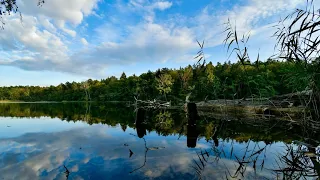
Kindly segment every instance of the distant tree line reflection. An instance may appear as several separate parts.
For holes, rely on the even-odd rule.
[[[126,131],[127,127],[133,128],[137,130],[137,134],[140,138],[144,136],[149,132],[154,131],[160,135],[164,136],[171,135],[175,135],[186,136],[188,140],[188,146],[192,147],[196,147],[197,139],[202,138],[209,140],[214,139],[214,143],[218,145],[218,139],[225,139],[223,140],[233,139],[239,142],[246,142],[250,140],[257,141],[264,141],[267,143],[282,141],[290,143],[294,140],[303,140],[304,136],[310,139],[320,139],[320,133],[309,131],[307,137],[305,128],[286,122],[274,120],[258,120],[254,122],[242,120],[236,121],[227,121],[213,117],[200,117],[195,111],[190,111],[191,114],[186,117],[186,112],[175,110],[163,110],[165,109],[150,111],[140,109],[135,113],[133,108],[120,103],[95,104],[79,103],[29,103],[14,103],[0,104],[0,116],[5,117],[35,118],[44,117],[58,118],[64,121],[72,122],[83,121],[91,125],[99,123],[111,126],[121,126],[122,130]]]

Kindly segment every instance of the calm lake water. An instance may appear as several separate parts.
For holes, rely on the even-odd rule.
[[[125,104],[87,104],[83,103],[49,104],[26,104],[0,104],[0,179],[29,179],[100,179],[223,179],[275,179],[279,178],[294,179],[317,179],[317,171],[319,174],[319,162],[314,154],[307,156],[298,150],[306,148],[298,142],[302,141],[316,146],[320,133],[289,122],[265,119],[264,120],[248,121],[244,119],[232,120],[225,118],[208,117],[204,114],[200,114],[200,118],[191,123],[184,111],[170,110],[144,111],[137,117],[135,110]],[[298,162],[296,168],[293,162]]]

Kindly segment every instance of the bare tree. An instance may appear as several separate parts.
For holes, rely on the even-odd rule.
[[[83,81],[81,85],[82,89],[84,89],[86,97],[85,96],[86,101],[91,101],[90,90],[89,92],[90,86],[90,85],[88,81],[84,81],[84,83]]]

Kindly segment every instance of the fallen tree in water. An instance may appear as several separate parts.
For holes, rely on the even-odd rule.
[[[219,115],[225,116],[228,114],[233,116],[242,117],[258,118],[263,117],[281,118],[282,119],[292,121],[300,121],[308,115],[312,114],[312,110],[305,106],[300,103],[296,103],[289,97],[293,97],[297,95],[305,95],[305,97],[300,96],[300,101],[307,100],[307,96],[311,91],[305,92],[295,93],[269,98],[259,98],[255,99],[251,98],[246,99],[224,100],[226,99],[218,100],[209,100],[197,102],[193,102],[187,101],[183,104],[172,105],[171,102],[164,101],[158,100],[147,100],[145,101],[136,99],[135,103],[134,105],[136,109],[140,108],[147,109],[182,109],[186,112],[188,104],[193,103],[195,104],[198,111],[205,115]],[[296,104],[300,104],[297,107]]]
[[[246,116],[250,115],[252,117],[261,116],[261,115],[270,117],[281,118],[292,121],[312,120],[314,116],[316,116],[318,112],[314,109],[309,107],[312,101],[313,93],[311,90],[292,93],[279,96],[275,96],[270,98],[255,98],[239,99],[229,100],[223,99],[213,100],[209,100],[198,102],[196,102],[198,109],[206,113],[225,114],[236,114],[241,116]]]
[[[135,97],[134,96],[135,100],[135,106],[137,110],[137,108],[152,109],[156,109],[169,107],[171,106],[171,102],[162,101],[158,100],[150,100],[142,101],[144,100],[139,100]]]

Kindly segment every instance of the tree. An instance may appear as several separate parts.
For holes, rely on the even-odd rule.
[[[193,75],[192,66],[189,65],[187,68],[181,70],[180,76],[181,82],[183,88],[187,89],[187,88],[189,84],[189,82]]]
[[[127,78],[127,77],[125,73],[126,72],[123,72],[120,78],[120,80],[126,80]]]
[[[214,74],[214,67],[212,63],[213,62],[211,62],[207,64],[206,67],[205,71],[207,76],[208,82],[208,83],[212,83],[214,80],[215,75]]]
[[[83,90],[84,89],[86,97],[85,95],[85,98],[86,101],[91,101],[90,93],[89,88],[90,90],[90,85],[89,80],[87,81],[82,82],[81,86]]]
[[[173,84],[174,80],[173,80],[171,75],[169,74],[162,74],[158,77],[160,78],[156,78],[157,84],[157,89],[158,89],[160,93],[164,95],[166,100],[167,100],[166,95],[171,92],[172,89],[171,88]]]

